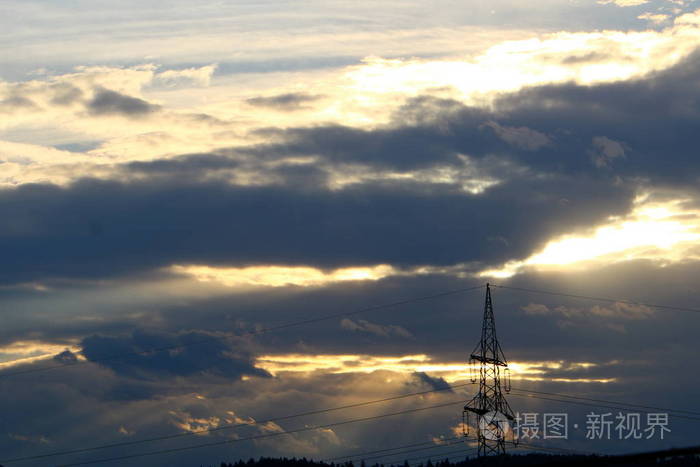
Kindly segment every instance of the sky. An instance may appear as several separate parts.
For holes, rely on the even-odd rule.
[[[199,466],[264,455],[326,459],[412,443],[443,443],[461,432],[462,405],[477,392],[469,382],[468,355],[480,338],[484,288],[417,301],[413,299],[492,283],[513,288],[492,288],[498,336],[510,364],[514,392],[507,397],[515,413],[567,413],[570,438],[532,441],[584,452],[626,453],[696,444],[700,365],[696,362],[699,313],[647,306],[700,308],[697,277],[700,272],[700,162],[697,157],[700,93],[700,2],[685,0],[543,0],[526,4],[510,0],[360,1],[315,0],[203,1],[3,0],[0,32],[0,465],[45,466],[48,458],[11,462],[7,460],[115,444],[119,446],[51,457],[51,462],[69,464],[207,444],[211,446],[91,465]],[[585,439],[587,416],[620,410],[524,396],[523,389],[697,413],[689,418],[671,417],[664,439]],[[431,390],[441,391],[359,407],[276,421],[279,417]],[[338,426],[317,426],[457,401],[455,405]],[[612,298],[606,302],[531,293],[516,288]],[[347,313],[401,301],[403,305]],[[180,438],[139,442],[179,434]]]

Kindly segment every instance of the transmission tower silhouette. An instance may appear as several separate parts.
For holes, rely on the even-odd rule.
[[[501,455],[506,454],[506,443],[511,442],[516,445],[515,427],[516,421],[512,411],[504,396],[504,392],[510,392],[510,373],[506,359],[497,338],[490,287],[487,283],[481,337],[480,341],[470,355],[470,373],[472,384],[479,380],[479,392],[465,406],[463,412],[463,425],[464,435],[468,436],[472,418],[477,422],[473,425],[477,432],[478,451],[478,457]]]

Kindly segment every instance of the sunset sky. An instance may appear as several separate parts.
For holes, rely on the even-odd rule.
[[[200,1],[2,0],[0,26],[0,465],[46,466],[47,459],[12,463],[7,460],[252,422],[465,383],[469,353],[480,338],[484,289],[346,316],[342,313],[487,283],[699,309],[700,245],[700,2],[693,0],[512,0],[358,1],[316,0]],[[498,333],[517,388],[698,412],[700,314],[615,301],[601,302],[493,288]],[[385,419],[102,464],[196,467],[260,455],[325,458],[454,437],[461,421],[460,404]],[[351,410],[50,458],[52,465],[129,455],[272,433],[472,398],[475,385]],[[586,440],[583,429],[550,445],[614,454],[696,444],[700,414],[694,420],[672,418],[664,440]],[[508,398],[514,412],[565,412],[584,429],[587,414],[618,411],[513,395]],[[260,330],[329,315],[338,317],[269,332]]]

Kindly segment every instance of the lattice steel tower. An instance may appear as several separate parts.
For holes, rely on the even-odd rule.
[[[497,338],[490,287],[487,283],[481,338],[470,356],[470,374],[473,384],[479,379],[479,393],[465,405],[463,412],[463,424],[465,437],[469,434],[470,419],[474,416],[478,443],[478,457],[506,454],[506,442],[516,443],[515,426],[516,421],[512,411],[503,394],[510,392],[510,374],[507,362]],[[476,371],[478,365],[478,376]]]

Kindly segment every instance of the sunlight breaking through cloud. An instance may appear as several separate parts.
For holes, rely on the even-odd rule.
[[[581,266],[592,261],[610,263],[639,259],[647,259],[664,263],[688,260],[697,258],[697,249],[700,244],[700,210],[684,207],[689,199],[676,199],[662,202],[648,201],[649,194],[637,198],[632,213],[627,216],[610,218],[607,224],[594,228],[589,233],[568,235],[550,241],[542,250],[522,261],[512,261],[499,268],[482,271],[479,275],[483,277],[508,278],[527,268],[542,269]]]
[[[201,282],[217,282],[229,287],[252,286],[267,286],[271,287],[294,286],[319,286],[335,282],[373,280],[378,280],[397,273],[395,269],[388,265],[379,265],[371,267],[358,267],[342,268],[326,272],[316,268],[301,266],[255,266],[238,268],[215,267],[203,265],[174,265],[169,269],[174,273],[190,276]]]
[[[65,351],[71,352],[73,357],[80,359],[85,359],[77,353],[81,350],[76,341],[68,344],[59,344],[34,340],[20,340],[4,346],[0,347],[0,369],[37,362],[37,361],[50,359]]]
[[[400,373],[408,373],[423,372],[441,378],[450,383],[471,379],[468,364],[461,362],[436,362],[431,356],[423,354],[396,356],[379,356],[355,354],[323,355],[297,354],[271,354],[258,356],[256,366],[274,374],[289,372],[294,373],[308,373],[319,372],[336,374],[349,373],[371,373],[377,371],[386,371]],[[539,362],[509,362],[513,380],[589,383],[612,383],[617,378],[599,378],[575,375],[578,371],[594,369],[598,364],[587,362],[543,361]],[[571,376],[561,376],[567,372],[571,372]]]

